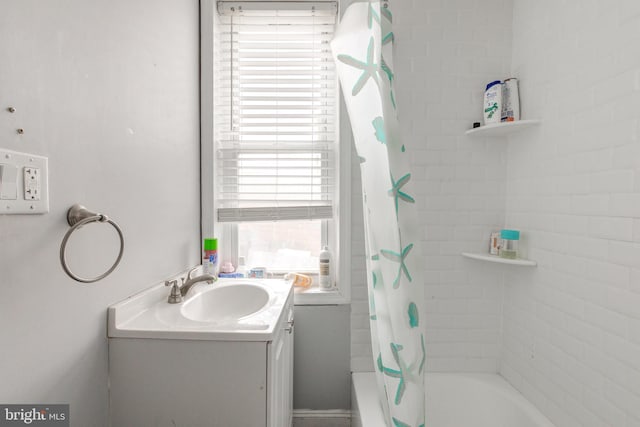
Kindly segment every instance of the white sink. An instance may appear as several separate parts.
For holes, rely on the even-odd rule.
[[[218,322],[228,320],[236,321],[256,313],[264,308],[268,304],[270,297],[268,290],[263,286],[242,282],[223,285],[213,285],[203,290],[183,303],[181,312],[187,318],[195,321],[206,322]]]
[[[176,304],[170,304],[166,301],[171,289],[160,283],[108,308],[108,337],[113,338],[147,338],[205,340],[254,341],[268,341],[273,339],[276,326],[283,315],[283,309],[288,298],[292,297],[292,285],[282,280],[270,279],[220,279],[213,284],[198,283],[191,289],[183,302]],[[179,281],[186,272],[174,278]]]

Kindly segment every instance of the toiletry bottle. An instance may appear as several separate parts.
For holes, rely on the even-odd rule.
[[[503,258],[512,259],[518,258],[518,244],[520,237],[520,233],[518,230],[514,230],[502,229],[501,232],[501,237],[502,241],[499,252],[499,256]]]
[[[510,78],[505,80],[502,86],[503,90],[502,91],[502,115],[501,122],[510,122],[520,120],[520,107],[518,83],[518,78]]]
[[[331,288],[331,255],[327,246],[325,246],[322,250],[319,255],[319,284],[320,288],[325,289]]]
[[[500,123],[502,114],[502,85],[501,81],[497,80],[487,84],[484,99],[484,121],[485,125],[493,123]]]
[[[213,238],[205,238],[204,241],[203,272],[205,274],[209,274],[217,277],[218,272],[217,270],[218,266],[217,239]]]
[[[499,232],[492,232],[490,236],[490,243],[489,247],[490,247],[489,253],[492,255],[499,255],[499,251],[501,242],[501,233]]]

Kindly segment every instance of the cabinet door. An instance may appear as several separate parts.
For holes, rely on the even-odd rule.
[[[268,423],[268,427],[292,426],[293,393],[293,307],[290,304],[285,311],[286,315],[283,322],[279,325],[279,330],[274,340],[269,344],[268,357],[268,404],[267,409]]]
[[[266,406],[268,391],[267,373],[268,359],[266,342],[143,339],[111,338],[109,343],[111,427],[265,427],[268,414]]]

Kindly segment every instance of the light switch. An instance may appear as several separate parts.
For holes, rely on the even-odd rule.
[[[5,215],[44,214],[49,212],[48,167],[48,158],[40,155],[18,152],[0,148],[0,216]]]
[[[17,175],[18,169],[15,165],[7,164],[0,164],[0,200],[17,200]]]

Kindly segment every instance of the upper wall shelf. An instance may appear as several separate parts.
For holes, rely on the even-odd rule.
[[[499,256],[481,253],[468,253],[464,252],[461,255],[467,258],[483,261],[504,264],[512,265],[517,266],[526,266],[533,267],[537,266],[537,262],[531,260],[523,259],[510,259],[499,257]]]
[[[487,137],[503,136],[523,130],[540,124],[540,120],[518,120],[520,121],[509,122],[505,122],[487,125],[472,129],[467,130],[464,134],[475,137]]]

